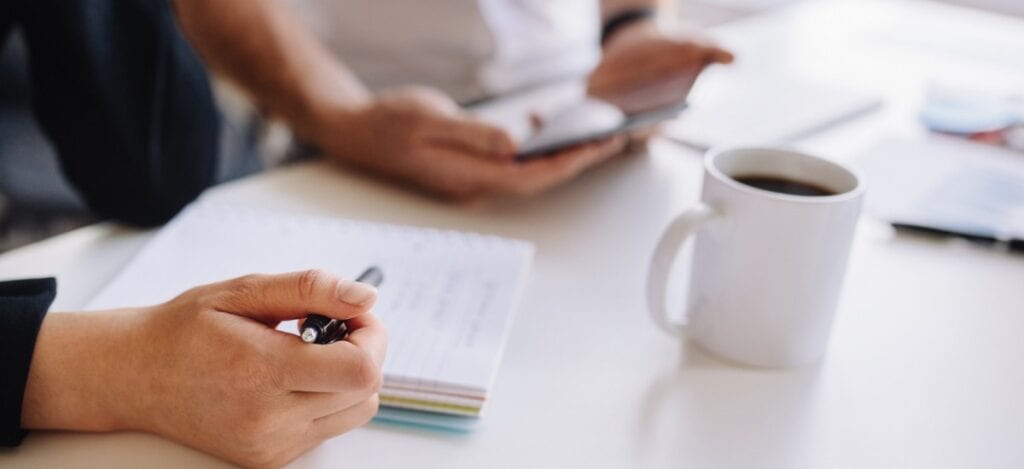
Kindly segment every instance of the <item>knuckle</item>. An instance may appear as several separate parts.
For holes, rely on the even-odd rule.
[[[233,279],[229,282],[229,288],[236,290],[250,290],[258,288],[258,285],[263,276],[259,274],[249,274]]]
[[[309,301],[316,297],[317,291],[329,282],[331,275],[325,271],[318,269],[312,269],[301,272],[297,281],[297,286],[299,298],[304,301]]]
[[[271,365],[269,360],[257,351],[251,350],[245,352],[235,360],[233,360],[235,373],[234,379],[237,384],[247,389],[252,396],[264,396],[285,388],[282,384],[284,380],[283,373],[280,369]],[[257,413],[262,412],[261,408],[251,409]]]
[[[230,280],[226,285],[228,292],[232,297],[247,301],[258,297],[262,292],[262,280],[264,276],[257,274],[250,274]]]
[[[209,285],[204,285],[191,288],[187,290],[175,297],[169,302],[181,302],[187,303],[196,301],[208,296]]]
[[[167,303],[167,304],[176,306],[183,310],[195,313],[205,309],[213,309],[219,307],[221,303],[225,300],[226,293],[230,291],[230,286],[231,281],[207,284],[194,287],[180,294]]]
[[[188,290],[169,301],[164,304],[178,313],[193,315],[204,309],[213,306],[213,296],[206,286],[200,286]]]
[[[376,393],[381,389],[383,378],[381,369],[368,353],[360,352],[355,364],[355,370],[353,376],[357,389],[371,393]]]

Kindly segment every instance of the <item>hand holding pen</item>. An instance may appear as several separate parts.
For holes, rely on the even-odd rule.
[[[256,274],[195,287],[164,303],[150,306],[91,312],[87,314],[49,312],[35,349],[21,422],[25,428],[58,428],[84,431],[139,430],[157,434],[244,467],[280,467],[326,440],[366,423],[376,414],[387,342],[385,325],[370,312],[377,297],[375,288],[319,269],[270,275]],[[309,310],[347,321],[349,332],[345,341],[328,347],[310,346],[275,329],[280,322],[307,318]],[[96,402],[96,396],[106,396],[102,406],[81,404]]]
[[[328,344],[343,340],[348,335],[348,327],[345,321],[331,318],[319,314],[313,313],[303,322],[300,337],[305,343]],[[375,287],[379,287],[383,279],[383,273],[377,266],[370,266],[354,281]],[[341,286],[347,291],[339,291],[339,295],[346,295],[353,285]]]

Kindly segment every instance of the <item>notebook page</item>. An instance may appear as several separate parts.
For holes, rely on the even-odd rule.
[[[374,311],[389,329],[389,350],[384,366],[385,386],[398,382],[422,391],[455,387],[476,394],[484,394],[494,378],[533,251],[529,243],[483,235],[325,218],[283,214],[201,201],[187,209],[161,231],[89,304],[90,309],[150,304],[165,301],[194,286],[255,272],[278,273],[318,267],[352,279],[370,264],[380,266],[385,276]]]

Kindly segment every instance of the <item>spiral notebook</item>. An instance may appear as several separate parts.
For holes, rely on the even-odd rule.
[[[533,256],[533,246],[527,242],[479,234],[280,213],[204,201],[189,207],[171,222],[87,305],[91,310],[163,302],[194,286],[255,272],[272,273],[321,268],[352,278],[369,265],[380,266],[385,276],[374,311],[389,329],[389,350],[384,365],[384,381],[380,397],[382,405],[401,409],[467,417],[479,416],[496,375],[511,324]],[[291,320],[280,328],[295,333],[297,323]]]

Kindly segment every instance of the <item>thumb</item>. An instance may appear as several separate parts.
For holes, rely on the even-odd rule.
[[[312,312],[336,319],[348,319],[367,313],[373,305],[377,296],[377,289],[370,285],[343,278],[322,270],[307,270],[296,272],[272,275],[254,274],[211,285],[222,290],[218,296],[215,307],[223,311],[251,318],[269,324],[285,320],[304,318]]]
[[[730,64],[734,61],[734,57],[733,53],[725,49],[713,45],[706,48],[706,59],[708,63]]]

